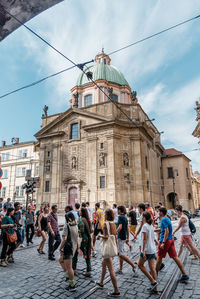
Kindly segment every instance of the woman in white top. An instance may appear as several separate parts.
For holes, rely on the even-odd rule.
[[[183,246],[184,244],[188,249],[188,250],[194,254],[194,256],[198,257],[199,261],[199,265],[200,263],[200,252],[195,246],[193,243],[189,226],[189,221],[187,216],[183,214],[182,206],[180,205],[179,204],[176,208],[177,213],[180,218],[178,225],[178,227],[174,230],[173,235],[180,229],[181,236],[180,241],[180,246],[178,254],[178,256],[180,256],[182,252]]]
[[[150,291],[157,292],[157,275],[154,263],[156,251],[155,241],[156,241],[155,237],[154,230],[152,223],[153,221],[150,213],[149,212],[145,212],[142,214],[143,218],[143,224],[141,232],[142,236],[142,244],[140,256],[138,262],[138,266],[151,282],[151,286]],[[148,261],[149,269],[150,267],[151,275],[150,273],[144,265],[144,264],[147,260]]]

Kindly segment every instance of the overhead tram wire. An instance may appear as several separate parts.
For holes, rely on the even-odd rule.
[[[191,18],[187,20],[165,29],[140,40],[130,44],[124,47],[118,49],[109,53],[110,56],[118,52],[128,48],[142,42],[159,35],[165,32],[175,28],[189,22],[198,18],[200,18],[200,15],[196,15],[198,16]],[[4,11],[8,14],[23,26],[32,33],[44,42],[54,50],[65,58],[73,64],[74,64],[74,67],[77,67],[82,70],[84,65],[90,63],[88,62],[84,64],[76,64],[70,59],[63,54],[38,34],[35,32],[30,28],[24,24],[14,16],[6,10],[4,8]],[[38,84],[46,80],[47,79],[60,74],[68,70],[69,69],[65,69],[61,71],[52,75],[51,75],[39,80],[20,88],[0,96],[0,99],[26,88],[28,88]],[[4,14],[4,12],[0,10],[0,14]],[[91,62],[95,61],[93,60],[89,61]]]

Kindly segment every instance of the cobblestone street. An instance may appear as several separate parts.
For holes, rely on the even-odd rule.
[[[43,298],[92,298],[106,298],[108,291],[112,291],[112,285],[108,275],[103,289],[95,288],[95,281],[99,281],[101,272],[101,256],[98,242],[95,247],[99,249],[97,257],[92,259],[92,278],[86,278],[82,275],[85,268],[85,262],[81,256],[79,258],[77,276],[75,276],[77,291],[72,294],[64,289],[68,284],[65,280],[65,273],[62,271],[58,261],[51,262],[47,259],[47,255],[38,255],[35,245],[39,242],[39,238],[34,238],[34,246],[27,249],[20,249],[16,251],[14,255],[15,259],[15,263],[10,265],[6,268],[0,268],[0,298],[6,299],[21,298],[25,299],[30,298],[36,299]],[[121,294],[121,298],[159,298],[159,295],[150,295],[147,289],[150,284],[147,278],[146,278],[139,269],[136,274],[133,274],[130,265],[124,264],[124,275],[117,275],[118,284]],[[190,275],[190,280],[188,284],[178,284],[172,299],[183,297],[184,298],[199,298],[200,288],[200,278],[198,277],[199,267],[196,261],[192,261],[188,256],[186,266]],[[159,294],[163,291],[168,281],[176,269],[175,263],[167,257],[165,261],[166,267],[159,273],[158,280],[159,284],[158,286]],[[133,251],[130,252],[127,245],[127,254],[135,261],[137,260],[138,244],[134,243]],[[118,258],[114,258],[115,269],[118,270]],[[178,240],[175,245],[178,246]],[[56,256],[58,259],[58,251]],[[48,251],[46,246],[45,251]]]

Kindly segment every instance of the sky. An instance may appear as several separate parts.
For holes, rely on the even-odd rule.
[[[111,55],[111,64],[117,67],[124,75],[132,89],[137,91],[137,96],[140,104],[150,118],[155,118],[154,123],[159,131],[164,131],[160,138],[165,149],[173,147],[181,151],[192,160],[193,170],[200,170],[200,151],[192,151],[199,148],[198,140],[191,135],[197,124],[196,120],[195,103],[200,97],[200,74],[199,70],[200,54],[200,18],[173,30],[115,54]],[[26,24],[47,40],[64,54],[76,63],[81,63],[91,60],[103,47],[106,54],[138,40],[200,14],[199,0],[125,0],[66,0],[37,16]],[[70,89],[77,84],[75,83],[81,70],[73,69],[58,76],[50,79],[38,85],[0,99],[0,138],[10,144],[12,137],[19,137],[21,141],[27,141],[34,140],[34,134],[40,130],[42,110],[45,104],[49,106],[49,114],[59,113],[68,110],[71,97]],[[24,28],[20,27],[0,43],[0,96],[15,89],[71,66],[71,63],[50,48]]]

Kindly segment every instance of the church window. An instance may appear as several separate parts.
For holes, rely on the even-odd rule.
[[[79,137],[79,130],[78,123],[75,123],[71,125],[71,139],[78,139]]]
[[[116,102],[118,102],[118,96],[114,94],[112,94],[112,100]]]
[[[103,189],[105,188],[105,176],[100,176],[100,188]]]
[[[121,94],[121,103],[124,103],[125,101],[125,93],[123,91]]]
[[[47,153],[48,158],[49,157],[51,156],[51,152],[49,150]]]
[[[100,149],[104,149],[104,143],[100,143]]]
[[[174,174],[173,169],[172,167],[168,167],[168,178],[174,178]]]
[[[86,95],[84,98],[85,107],[91,105],[92,105],[92,94],[88,94],[90,95]]]
[[[149,184],[149,180],[147,180],[147,189],[148,191],[150,187]]]
[[[146,155],[145,157],[145,166],[147,170],[148,168],[148,159]]]
[[[104,58],[104,64],[106,64],[106,58]]]
[[[45,192],[50,192],[50,181],[45,181]]]

